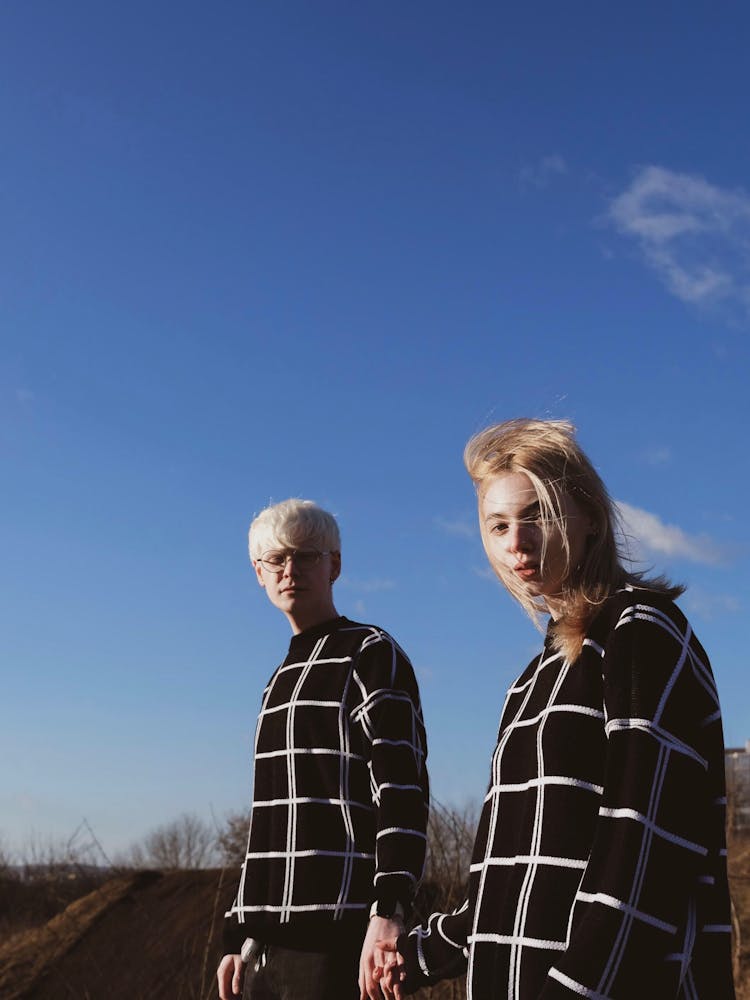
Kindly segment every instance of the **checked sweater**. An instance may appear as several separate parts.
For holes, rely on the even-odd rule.
[[[549,642],[507,692],[471,864],[467,901],[452,914],[432,914],[427,924],[398,940],[407,968],[406,992],[466,970],[468,1000],[570,1000],[574,998],[724,1000],[734,997],[730,952],[730,922],[724,826],[725,805],[723,740],[717,694],[708,659],[683,615],[670,600],[652,592],[628,588],[608,598],[590,626],[579,658],[571,664]]]
[[[236,953],[247,936],[265,943],[312,950],[334,950],[341,943],[361,942],[371,904],[376,898],[389,907],[400,901],[407,914],[424,866],[429,792],[426,765],[427,748],[418,689],[410,662],[393,638],[381,629],[341,617],[292,636],[287,656],[272,676],[264,692],[255,735],[253,803],[247,849],[236,898],[226,915],[224,940],[227,952]]]

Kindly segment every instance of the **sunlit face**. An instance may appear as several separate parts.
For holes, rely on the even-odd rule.
[[[556,526],[548,527],[546,551],[543,558],[543,533],[539,501],[530,478],[520,471],[500,474],[484,483],[479,494],[479,513],[481,533],[486,553],[491,566],[503,583],[520,587],[531,597],[542,597],[554,618],[559,607],[556,600],[561,595],[570,567],[578,566],[584,554],[587,540],[593,529],[591,519],[573,497],[563,493],[562,510],[569,552],[565,551],[564,540]]]
[[[298,632],[328,620],[336,615],[333,603],[332,584],[340,573],[341,561],[339,552],[324,553],[314,565],[305,565],[303,560],[291,553],[274,572],[264,566],[260,559],[254,559],[253,564],[260,586],[264,588],[271,603],[286,615],[294,631]],[[314,546],[300,545],[301,550],[314,551]],[[279,547],[272,550],[285,555],[286,550]]]

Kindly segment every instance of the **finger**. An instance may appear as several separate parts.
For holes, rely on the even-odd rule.
[[[243,968],[241,964],[236,965],[232,981],[232,990],[234,995],[240,995],[242,990]]]
[[[219,1000],[228,1000],[229,978],[225,973],[224,970],[220,970],[218,977],[218,990]]]
[[[391,989],[392,997],[396,1000],[402,1000],[403,996],[403,992],[401,984],[405,971],[405,966],[400,963],[391,967],[389,971],[389,985]]]
[[[363,960],[360,966],[359,986],[360,990],[360,1000],[370,1000],[371,997],[367,963]]]

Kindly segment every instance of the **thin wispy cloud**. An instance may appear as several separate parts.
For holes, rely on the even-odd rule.
[[[420,682],[420,684],[424,682],[432,682],[436,676],[433,668],[427,666],[414,664],[414,668],[415,672]]]
[[[481,579],[494,581],[496,582],[498,578],[497,576],[490,566],[475,566],[473,569],[475,575]]]
[[[468,539],[474,539],[478,534],[478,530],[475,519],[463,518],[459,518],[449,519],[437,516],[433,520],[435,525],[446,534],[456,537],[460,537]]]
[[[682,598],[680,602],[689,614],[707,620],[713,620],[726,614],[735,614],[741,610],[741,602],[736,596],[732,595],[711,593],[691,586]]]
[[[360,593],[372,593],[385,591],[395,589],[397,584],[394,580],[385,578],[378,578],[360,579],[347,576],[341,576],[338,582],[338,586]]]
[[[676,172],[659,166],[648,166],[639,170],[629,186],[610,202],[608,217],[621,234],[635,240],[645,262],[657,275],[670,292],[684,302],[699,305],[739,305],[746,316],[750,315],[750,196],[741,190],[731,190],[712,184],[700,176]]]
[[[556,177],[567,173],[567,164],[562,156],[556,153],[542,157],[537,163],[523,165],[519,172],[519,181],[522,188],[532,187],[538,189],[543,189],[549,186],[550,182]]]
[[[667,446],[655,446],[643,452],[643,457],[646,463],[652,466],[659,466],[667,464],[672,461],[672,452]]]
[[[667,524],[656,515],[622,501],[617,501],[616,505],[619,511],[624,532],[624,547],[631,561],[640,561],[644,555],[654,554],[683,559],[706,565],[720,565],[724,560],[724,553],[720,545],[706,535],[690,535],[676,525]]]

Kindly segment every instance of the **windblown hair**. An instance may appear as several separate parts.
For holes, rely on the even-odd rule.
[[[292,498],[269,506],[260,512],[251,523],[249,531],[249,551],[251,560],[256,560],[265,552],[271,549],[287,549],[316,548],[322,551],[340,552],[341,545],[339,528],[334,516],[309,500]]]
[[[572,662],[580,653],[587,629],[601,604],[615,591],[628,584],[651,590],[675,598],[684,588],[672,585],[662,577],[648,578],[624,569],[616,535],[623,537],[618,514],[602,480],[576,440],[574,426],[568,421],[554,420],[515,419],[486,428],[471,438],[464,451],[464,463],[480,498],[488,481],[503,473],[524,473],[532,483],[540,505],[540,525],[542,532],[542,568],[552,534],[560,536],[567,561],[561,600],[562,612],[552,626],[553,646]],[[575,500],[590,520],[592,527],[583,557],[576,567],[570,564],[570,550],[563,508],[566,494]],[[502,573],[501,581],[540,628],[539,613],[546,610],[543,601],[529,596],[515,576]],[[484,539],[485,528],[479,524]]]

